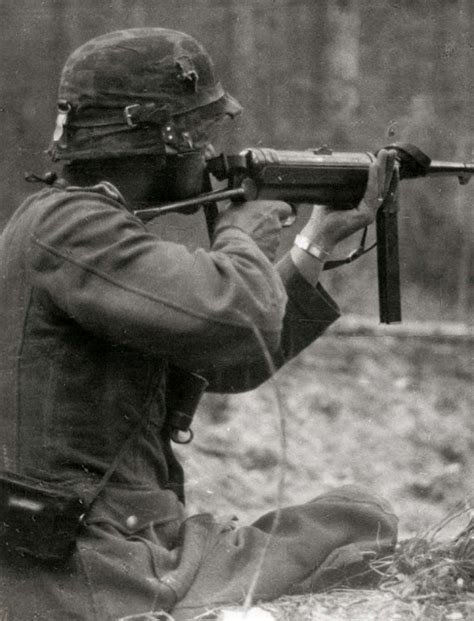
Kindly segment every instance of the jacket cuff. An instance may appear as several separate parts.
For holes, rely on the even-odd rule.
[[[277,268],[290,300],[292,309],[287,309],[291,314],[295,313],[302,319],[306,319],[313,320],[317,317],[318,322],[328,326],[340,317],[341,313],[337,304],[319,283],[316,287],[311,286],[302,276],[294,264],[288,252],[277,264]]]

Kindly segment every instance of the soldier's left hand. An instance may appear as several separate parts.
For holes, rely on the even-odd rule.
[[[369,167],[367,187],[363,199],[355,209],[339,210],[323,205],[314,205],[309,221],[301,233],[329,253],[337,244],[357,231],[371,224],[375,219],[377,211],[384,201],[388,194],[396,191],[392,179],[394,168],[396,164],[396,152],[392,150],[381,149]]]

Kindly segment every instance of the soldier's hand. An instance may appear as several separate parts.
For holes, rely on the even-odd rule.
[[[283,224],[293,213],[291,207],[286,203],[279,201],[257,200],[259,201],[250,201],[236,205],[231,204],[220,214],[216,228],[216,234],[225,227],[234,226],[244,231],[253,239],[269,260],[274,261],[278,248]]]
[[[392,182],[392,177],[396,161],[396,151],[381,149],[369,167],[368,180],[365,194],[359,205],[355,209],[341,210],[336,210],[330,207],[321,205],[315,205],[309,220],[302,233],[313,242],[328,252],[331,252],[337,243],[348,237],[358,230],[367,226],[374,221],[377,211],[389,193],[395,191]]]

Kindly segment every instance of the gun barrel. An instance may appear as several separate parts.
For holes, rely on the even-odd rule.
[[[469,163],[432,160],[427,172],[427,176],[455,176],[459,177],[461,183],[466,183],[469,181],[470,177],[474,175],[474,163],[467,164]]]

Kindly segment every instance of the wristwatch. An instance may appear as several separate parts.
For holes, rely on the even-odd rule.
[[[302,235],[297,235],[295,238],[294,243],[297,247],[306,252],[313,257],[324,263],[329,257],[330,253],[318,246],[314,244],[307,238]]]

